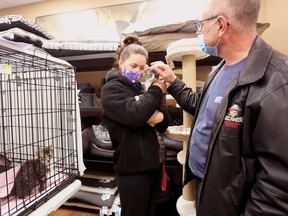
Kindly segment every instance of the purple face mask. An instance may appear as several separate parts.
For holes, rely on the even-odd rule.
[[[142,74],[141,72],[137,71],[133,71],[127,70],[125,67],[123,70],[123,75],[128,78],[131,82],[135,83],[136,82],[141,78]]]

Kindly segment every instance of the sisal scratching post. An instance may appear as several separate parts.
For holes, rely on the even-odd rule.
[[[202,52],[198,44],[197,38],[192,38],[190,39],[184,39],[171,43],[167,49],[167,58],[171,61],[182,61],[182,77],[184,82],[196,92],[196,59],[200,59],[208,57],[208,55]],[[184,172],[186,154],[192,121],[192,116],[184,111],[183,112],[183,127],[169,127],[167,131],[167,135],[173,138],[178,140],[183,141],[183,150],[177,154],[177,158],[179,162],[183,165],[183,170]],[[182,194],[177,201],[177,210],[180,216],[192,216],[196,215],[195,202],[195,181],[193,180],[184,186],[182,190]]]
[[[188,54],[190,55],[184,55],[182,58],[182,77],[187,86],[191,87],[196,90],[196,56],[192,54]],[[184,200],[190,200],[194,201],[195,199],[195,183],[194,181],[190,181],[187,185],[184,186],[182,194]],[[186,128],[190,128],[193,120],[191,115],[184,111],[183,112],[183,127]],[[188,141],[184,140],[186,141],[183,141],[183,151],[186,153],[188,145]],[[185,162],[186,155],[182,155],[185,156],[184,160]]]

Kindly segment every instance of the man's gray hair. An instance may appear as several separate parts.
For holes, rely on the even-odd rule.
[[[235,27],[236,28],[240,30],[244,30],[246,28],[256,27],[257,22],[260,9],[260,1],[262,0],[211,0],[211,2],[210,9],[211,9],[214,16],[217,15],[222,15],[226,17]]]

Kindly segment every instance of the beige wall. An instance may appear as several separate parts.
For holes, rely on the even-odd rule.
[[[35,21],[35,17],[46,15],[66,12],[84,9],[94,8],[98,7],[111,5],[115,4],[119,4],[131,2],[135,2],[135,0],[81,0],[47,0],[42,2],[11,8],[0,10],[0,16],[8,15],[13,14],[19,14],[33,21]]]
[[[46,15],[65,12],[69,11],[85,9],[116,4],[131,2],[136,0],[73,0],[49,0],[43,2],[27,5],[29,6],[23,6],[0,10],[0,16],[12,14],[19,14],[35,22],[35,17]],[[287,42],[288,32],[288,18],[286,18],[287,14],[288,2],[287,0],[261,0],[261,9],[259,18],[259,22],[268,22],[272,25],[263,33],[262,37],[275,48],[280,51],[288,55],[288,46]]]
[[[270,23],[270,27],[264,32],[263,37],[267,42],[271,44],[274,48],[288,55],[288,44],[287,40],[288,36],[288,28],[287,30],[288,22],[288,13],[287,15],[288,1],[286,0],[261,0],[262,4],[266,7],[262,7],[263,13],[265,15],[264,19],[267,20],[264,22],[268,22]]]

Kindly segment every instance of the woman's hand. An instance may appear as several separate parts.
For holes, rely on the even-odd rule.
[[[162,122],[164,118],[164,117],[163,113],[157,110],[155,110],[155,111],[151,117],[150,117],[146,123],[152,126],[153,127],[158,123]]]
[[[162,92],[162,93],[166,93],[167,89],[167,86],[165,80],[161,77],[160,77],[155,81],[154,81],[152,85],[156,85],[161,88]]]

